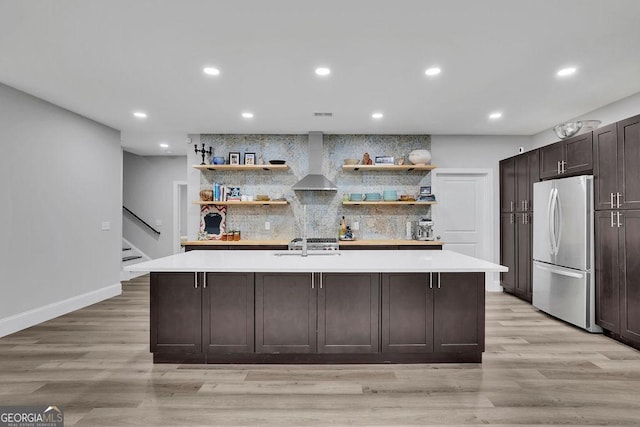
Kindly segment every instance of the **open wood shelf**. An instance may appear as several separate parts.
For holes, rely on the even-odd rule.
[[[342,204],[345,205],[432,205],[437,203],[434,201],[343,201]]]
[[[217,171],[256,171],[263,170],[267,171],[276,170],[288,170],[289,166],[285,164],[283,165],[273,165],[269,164],[259,165],[231,165],[227,164],[221,165],[216,165],[210,164],[208,165],[193,165],[193,168],[203,171],[204,170]]]
[[[270,200],[266,201],[194,201],[193,204],[206,205],[242,205],[246,206],[267,205],[287,205],[289,201],[275,200]]]
[[[367,171],[415,171],[428,171],[433,170],[437,166],[429,164],[430,165],[343,165],[342,169],[346,171],[360,171],[358,170]]]

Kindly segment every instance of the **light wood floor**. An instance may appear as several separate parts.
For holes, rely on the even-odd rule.
[[[123,295],[0,339],[0,405],[58,405],[63,407],[67,426],[139,425],[148,426],[244,425],[311,426],[338,425],[622,425],[640,426],[640,352],[599,335],[592,335],[554,320],[536,311],[532,306],[506,294],[487,294],[487,347],[483,364],[385,365],[153,365],[148,349],[148,278],[144,277],[123,283]]]

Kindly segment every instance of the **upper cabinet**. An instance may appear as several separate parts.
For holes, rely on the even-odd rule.
[[[532,197],[533,199],[533,183],[539,181],[539,154],[537,149],[529,152],[500,161],[500,208],[501,212],[527,212],[533,210]]]
[[[640,152],[640,116],[636,116],[604,127],[594,131],[595,173],[595,209],[599,210],[616,209],[640,209],[640,203]]]
[[[539,150],[540,160],[540,179],[544,179],[551,178],[574,175],[591,172],[593,168],[593,135],[591,131],[541,148]]]

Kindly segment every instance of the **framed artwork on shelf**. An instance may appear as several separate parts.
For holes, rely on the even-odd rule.
[[[227,206],[209,205],[205,205],[201,207],[200,224],[200,228],[198,236],[199,240],[220,240],[222,235],[225,233],[226,223],[226,216]]]
[[[240,163],[240,153],[238,152],[230,152],[229,155],[229,164],[232,165],[239,165]]]
[[[248,153],[244,153],[244,164],[247,165],[255,165],[256,163],[256,154],[247,152]]]

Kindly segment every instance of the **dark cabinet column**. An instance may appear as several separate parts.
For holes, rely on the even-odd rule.
[[[376,273],[325,273],[317,275],[318,305],[318,353],[372,353],[379,352],[379,281],[380,275]]]
[[[501,161],[499,166],[500,172],[500,212],[514,212],[516,209],[516,192],[515,175],[516,173],[515,158],[512,157]]]
[[[640,116],[637,116],[618,122],[617,132],[618,140],[618,166],[617,170],[618,178],[618,190],[621,194],[621,209],[640,209]]]
[[[640,345],[640,210],[628,210],[626,211],[620,211],[621,219],[619,246],[620,261],[619,265],[620,273],[620,335],[635,342]]]
[[[484,273],[440,273],[438,276],[440,283],[434,287],[434,352],[484,352],[485,342],[484,334],[485,328],[485,315],[484,308],[485,302],[484,279]]]
[[[384,273],[382,277],[382,304],[381,325],[382,337],[382,352],[417,353],[428,353],[433,352],[433,291],[429,274],[415,273]]]
[[[172,353],[193,354],[202,352],[202,309],[201,304],[202,286],[199,282],[196,288],[196,273],[166,272],[168,273],[151,273],[150,306],[150,344],[151,352],[158,353]]]
[[[255,273],[255,348],[257,353],[310,353],[316,351],[317,294],[311,273]]]
[[[516,171],[515,175],[516,183],[516,204],[515,211],[533,211],[533,206],[532,200],[533,198],[533,183],[539,181],[539,155],[538,150],[535,150],[516,156]]]
[[[595,267],[596,299],[596,323],[603,328],[615,333],[619,333],[620,304],[618,250],[618,233],[616,211],[596,211],[595,216]]]
[[[206,353],[250,353],[254,351],[254,273],[207,273],[206,286],[203,290],[203,333]]]
[[[508,292],[515,292],[516,274],[516,238],[515,213],[502,213],[500,219],[500,264],[509,268],[508,272],[500,273],[501,286]]]

